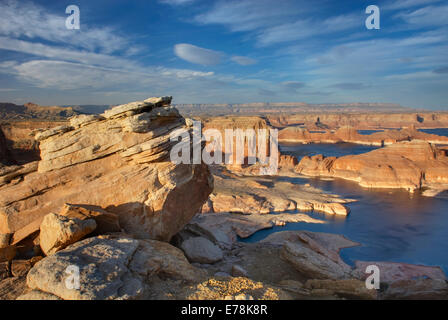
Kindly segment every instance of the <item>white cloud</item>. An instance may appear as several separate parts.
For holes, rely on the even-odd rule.
[[[193,2],[196,0],[159,0],[160,3],[163,3],[175,6],[180,5],[188,4]]]
[[[293,41],[306,39],[315,36],[329,34],[346,30],[362,25],[362,16],[353,14],[348,15],[343,15],[331,17],[321,21],[309,19],[303,19],[267,28],[260,33],[257,38],[259,44],[265,46],[283,42]]]
[[[395,16],[402,19],[411,26],[419,28],[429,26],[439,26],[448,25],[448,5],[443,5],[439,6],[429,6],[425,7],[409,12],[400,12]]]
[[[93,89],[117,87],[117,91],[121,92],[129,88],[135,89],[150,86],[158,86],[161,84],[170,82],[174,85],[178,85],[178,81],[182,81],[186,79],[193,80],[201,78],[213,76],[213,72],[202,72],[184,69],[173,69],[161,67],[147,67],[136,70],[128,70],[99,67],[77,63],[51,60],[32,60],[21,64],[15,64],[13,68],[21,80],[29,82],[40,88],[53,88],[63,90],[68,90],[88,88]]]
[[[222,61],[223,55],[222,53],[212,50],[203,48],[189,44],[184,43],[180,44],[176,44],[174,47],[174,53],[180,58],[191,63],[209,66],[218,64]]]
[[[130,60],[105,54],[91,52],[83,50],[69,49],[32,42],[8,38],[6,37],[0,37],[0,49],[15,51],[37,56],[68,61],[72,61],[100,66],[121,67],[132,67],[137,68],[137,64]]]
[[[16,38],[23,38],[35,40],[43,40],[58,44],[63,44],[72,47],[86,49],[92,51],[98,50],[103,53],[110,53],[128,49],[130,44],[128,39],[119,35],[117,31],[109,27],[93,28],[81,22],[81,30],[68,30],[65,26],[65,21],[67,17],[64,10],[58,14],[50,13],[45,8],[26,1],[7,0],[0,2],[0,35]],[[83,12],[81,7],[80,9],[81,21]]]
[[[240,56],[232,56],[230,59],[238,64],[245,66],[250,65],[257,63],[258,62],[254,59],[248,57]]]
[[[405,9],[417,6],[430,4],[442,1],[440,0],[401,0],[397,1],[394,1],[384,5],[380,5],[380,9],[392,10],[397,9]]]
[[[216,3],[211,10],[195,16],[194,20],[201,24],[220,24],[225,25],[233,31],[249,31],[275,25],[281,22],[284,22],[298,14],[303,14],[307,12],[309,7],[306,1],[288,0],[279,1],[265,0],[221,0]]]
[[[201,14],[196,15],[194,19],[197,23],[204,24],[220,24],[228,27],[231,31],[238,32],[244,31],[254,33],[258,44],[262,46],[266,46],[284,42],[300,40],[323,34],[329,34],[350,29],[359,26],[363,26],[365,16],[361,13],[341,15],[326,17],[321,15],[325,10],[327,3],[323,3],[319,6],[315,5],[310,5],[310,1],[294,1],[286,0],[282,1],[260,0],[239,0],[237,1],[220,1],[209,10]]]

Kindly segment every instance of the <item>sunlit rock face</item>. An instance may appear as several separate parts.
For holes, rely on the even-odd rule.
[[[412,192],[418,189],[427,188],[442,190],[448,189],[448,158],[444,151],[425,141],[414,140],[412,141],[396,143],[392,145],[363,154],[338,157],[325,157],[321,155],[311,157],[305,156],[296,167],[296,172],[311,176],[320,176],[337,177],[358,182],[362,187],[377,188],[399,188],[406,189]]]
[[[183,129],[189,130],[184,118],[170,105],[172,97],[152,98],[115,107],[98,116],[89,116],[83,115],[72,117],[68,123],[39,133],[35,137],[40,143],[40,161],[26,170],[20,168],[24,173],[15,175],[13,180],[6,180],[0,190],[0,234],[13,234],[11,242],[16,243],[38,230],[44,215],[53,212],[59,212],[65,203],[99,206],[119,216],[121,226],[129,233],[158,240],[168,240],[188,222],[203,204],[213,188],[213,181],[206,164],[175,164],[170,161],[170,151],[176,142],[170,140],[170,134],[175,130]]]

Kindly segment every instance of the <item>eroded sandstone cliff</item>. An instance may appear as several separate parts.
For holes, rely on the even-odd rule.
[[[448,190],[448,158],[445,151],[425,141],[415,140],[398,143],[360,155],[350,155],[337,158],[318,155],[311,157],[305,156],[296,167],[296,171],[304,175],[313,176],[336,177],[356,181],[363,187],[376,188],[403,188],[412,192],[418,189],[427,188],[441,190]]]
[[[401,141],[409,141],[414,139],[423,140],[435,144],[448,144],[448,137],[440,136],[419,131],[413,126],[397,130],[389,129],[379,132],[375,132],[368,135],[359,134],[356,128],[349,126],[344,126],[336,130],[328,130],[312,131],[305,128],[297,127],[288,127],[279,131],[279,142],[285,142],[302,143],[306,144],[313,143],[338,143],[343,142],[366,145],[379,146],[389,145]]]
[[[171,97],[162,98],[152,98],[115,107],[98,116],[79,115],[70,119],[70,123],[38,133],[35,138],[40,142],[41,160],[37,162],[15,167],[0,185],[0,234],[12,234],[10,244],[15,244],[37,231],[44,216],[52,212],[59,212],[60,208],[66,203],[98,206],[118,215],[122,227],[133,234],[167,241],[186,224],[199,209],[212,190],[213,182],[207,166],[203,164],[193,165],[172,163],[168,157],[174,142],[170,142],[170,133],[178,129],[189,130],[184,119],[170,104]]]

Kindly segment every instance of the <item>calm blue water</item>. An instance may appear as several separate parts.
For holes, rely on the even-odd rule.
[[[325,144],[291,144],[281,144],[279,148],[282,154],[293,155],[297,157],[299,161],[304,156],[311,156],[319,154],[323,154],[326,156],[334,156],[338,157],[351,154],[359,154],[368,152],[378,148],[379,147],[353,144],[349,143]]]
[[[448,128],[436,128],[434,129],[418,129],[419,131],[431,134],[439,135],[440,136],[444,136],[448,137]],[[364,135],[369,135],[376,132],[381,132],[385,130],[358,130],[358,133]]]
[[[373,133],[379,132],[383,132],[385,130],[357,130],[359,134],[365,135],[369,135]]]
[[[331,193],[335,193],[344,197],[358,200],[358,202],[348,204],[351,210],[350,216],[344,217],[315,213],[310,216],[327,220],[327,224],[317,224],[297,223],[289,224],[285,227],[275,227],[271,229],[259,231],[251,237],[242,241],[256,242],[275,232],[289,230],[306,230],[331,233],[342,234],[352,240],[359,242],[363,245],[342,250],[341,255],[347,263],[352,264],[356,260],[388,261],[441,266],[448,275],[448,197],[427,198],[417,194],[412,195],[405,191],[398,190],[372,189],[365,189],[352,182],[339,179],[332,181],[325,181],[314,178],[281,178],[299,184],[307,183]],[[302,154],[304,146],[308,150],[309,145],[296,145],[296,151],[292,151],[292,146],[288,146],[291,153]],[[325,154],[324,145],[313,145]],[[344,145],[340,153],[345,153],[348,151]],[[334,152],[334,148],[329,148],[329,153]],[[353,153],[360,150],[356,148]]]
[[[420,129],[418,130],[426,133],[435,134],[440,136],[444,136],[448,137],[448,128],[439,128],[435,129]]]

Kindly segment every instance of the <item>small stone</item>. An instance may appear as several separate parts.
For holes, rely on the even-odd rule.
[[[63,249],[69,245],[74,243],[81,239],[86,235],[95,230],[96,226],[96,222],[92,219],[82,220],[75,218],[71,218],[51,213],[44,217],[43,221],[40,227],[40,245],[46,256],[56,253],[58,251]]]
[[[181,247],[188,259],[192,262],[198,262],[204,264],[214,263],[223,259],[223,253],[221,249],[217,246],[207,239],[203,237],[195,237],[185,240],[181,245]]]
[[[237,277],[247,277],[248,274],[246,270],[242,267],[238,265],[233,265],[232,268],[232,276]]]
[[[110,212],[106,211],[99,207],[90,205],[85,205],[65,204],[60,213],[62,215],[71,218],[76,218],[81,220],[94,219],[97,226],[94,233],[97,234],[101,234],[117,232],[121,231],[118,215]]]

